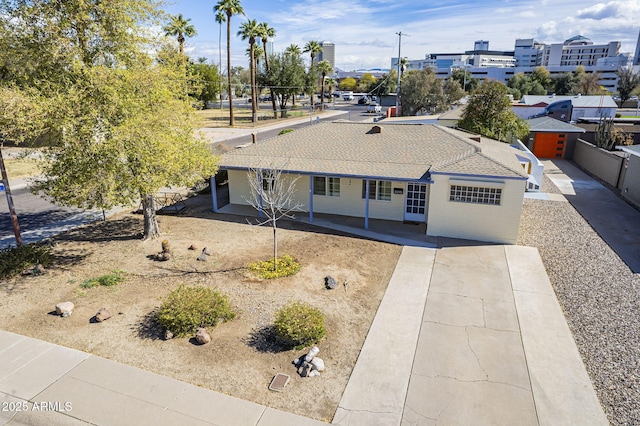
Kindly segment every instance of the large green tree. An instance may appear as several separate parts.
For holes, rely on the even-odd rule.
[[[532,76],[521,73],[517,73],[509,79],[507,84],[510,94],[512,94],[515,99],[520,99],[524,95],[546,95],[546,90],[539,81],[535,80]]]
[[[421,70],[416,70],[406,71],[403,78],[400,95],[402,99],[402,115],[411,116],[418,114],[431,113],[440,113],[446,111],[452,103],[461,98],[464,94],[459,84],[454,80],[444,81],[437,78],[433,69],[429,68],[425,68]]]
[[[194,26],[190,23],[191,19],[185,19],[182,14],[178,14],[178,15],[170,17],[169,23],[165,25],[163,29],[166,36],[172,36],[177,37],[177,42],[178,40],[180,54],[183,55],[184,53],[184,47],[185,37],[192,37],[198,34]]]
[[[214,7],[214,12],[221,12],[226,15],[227,31],[227,69],[228,85],[229,103],[230,119],[229,123],[232,128],[235,123],[233,111],[233,97],[231,68],[231,17],[235,15],[244,15],[244,11],[240,0],[220,0]]]
[[[458,124],[461,128],[501,141],[511,142],[513,137],[522,138],[528,133],[528,127],[525,121],[521,119],[512,111],[507,88],[503,83],[493,80],[487,80],[474,92],[469,101]]]
[[[12,32],[11,50],[0,52],[0,64],[8,64],[7,57],[16,61],[5,68],[7,78],[0,83],[4,90],[27,96],[36,111],[27,127],[16,118],[7,123],[2,133],[8,138],[22,130],[32,138],[45,135],[51,146],[45,153],[44,174],[35,187],[62,204],[83,207],[108,208],[140,199],[143,207],[145,239],[159,235],[153,196],[161,187],[186,184],[216,173],[215,159],[195,135],[197,125],[191,103],[184,90],[188,85],[184,69],[169,58],[165,61],[154,61],[147,53],[154,40],[144,37],[145,30],[160,14],[153,0],[105,2],[31,0],[1,3],[1,15]],[[20,112],[17,104],[4,116],[10,118]]]
[[[286,117],[286,109],[289,101],[295,99],[296,95],[303,92],[307,89],[306,84],[306,77],[303,58],[299,55],[286,53],[272,55],[270,63],[270,68],[269,72],[263,75],[263,83],[267,86],[273,88],[273,92],[278,102],[282,117]]]
[[[618,92],[620,96],[621,106],[629,98],[636,88],[640,87],[640,73],[634,71],[634,68],[631,66],[627,66],[619,69],[616,73],[618,77]]]

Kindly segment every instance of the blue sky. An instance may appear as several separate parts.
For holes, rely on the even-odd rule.
[[[532,38],[545,43],[560,43],[568,38],[579,34],[589,38],[597,45],[619,40],[622,44],[621,52],[634,52],[640,29],[640,0],[616,0],[605,2],[586,0],[444,0],[438,1],[374,0],[241,0],[246,16],[232,16],[232,65],[247,66],[246,49],[248,44],[236,36],[239,24],[249,19],[266,22],[277,31],[273,41],[276,52],[281,52],[292,43],[303,47],[308,40],[331,41],[336,45],[336,66],[345,70],[364,68],[389,68],[391,58],[398,55],[398,32],[403,32],[401,56],[419,60],[429,53],[454,53],[473,49],[475,40],[488,40],[491,50],[513,50],[515,38]],[[213,6],[218,2],[213,0],[170,0],[165,9],[170,14],[182,13],[197,29],[199,35],[186,41],[185,50],[192,58],[207,57],[213,63],[219,63],[219,25],[214,21]],[[226,28],[223,24],[221,45],[223,65],[225,61]]]

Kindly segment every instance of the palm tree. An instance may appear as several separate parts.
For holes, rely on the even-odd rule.
[[[324,110],[324,93],[325,79],[327,75],[331,73],[333,69],[328,61],[324,60],[318,63],[318,69],[320,72],[322,77],[321,82],[321,110]]]
[[[405,57],[404,57],[400,59],[400,78],[402,79],[404,73],[407,67],[408,61],[409,60]],[[466,68],[465,71],[466,73]]]
[[[256,37],[259,37],[259,25],[255,19],[251,19],[241,24],[237,35],[240,36],[243,41],[248,39],[249,43],[249,54],[250,58],[249,62],[250,68],[251,95],[252,103],[252,122],[257,122],[257,101],[256,78],[256,66],[255,47]]]
[[[336,81],[335,79],[329,77],[325,79],[325,84],[328,88],[328,92],[331,94],[333,92],[333,88],[336,87],[337,82]]]
[[[265,61],[265,68],[267,75],[270,70],[268,52],[267,48],[267,44],[269,37],[275,37],[276,32],[274,28],[270,27],[267,22],[263,22],[259,24],[260,35],[263,46]],[[277,119],[277,112],[275,96],[272,88],[270,88],[270,94],[272,102],[272,106],[274,117],[274,119]]]
[[[310,53],[311,62],[309,70],[309,74],[313,79],[314,67],[314,60],[317,54],[322,52],[322,47],[319,42],[312,40],[307,42],[304,48],[303,53]],[[314,90],[312,90],[310,94],[310,98],[311,106],[313,109],[314,101]]]
[[[193,25],[189,23],[192,19],[185,19],[181,13],[176,16],[171,16],[170,21],[163,29],[166,36],[177,36],[177,40],[179,44],[179,48],[181,56],[184,54],[183,45],[185,41],[185,37],[192,37],[197,35],[196,29]]]
[[[233,106],[232,99],[231,69],[231,50],[230,46],[231,32],[231,16],[240,14],[245,15],[240,0],[220,0],[214,7],[215,12],[222,12],[226,14],[227,30],[227,65],[229,101],[230,119],[230,126],[234,126]]]
[[[285,54],[294,55],[294,56],[298,56],[302,54],[302,52],[299,46],[295,44],[292,44],[285,49]]]
[[[222,80],[221,76],[222,72],[221,57],[221,41],[222,23],[226,22],[226,14],[221,11],[217,11],[215,14],[215,19],[219,26],[219,61],[218,65],[219,81],[219,88],[220,106],[222,109]],[[215,7],[214,10],[215,12]]]

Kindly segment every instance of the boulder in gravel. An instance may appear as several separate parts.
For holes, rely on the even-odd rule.
[[[198,328],[195,337],[196,341],[200,344],[206,344],[210,342],[211,338],[209,334],[206,330],[207,329],[200,327],[202,328]]]
[[[112,317],[112,316],[111,312],[107,309],[103,307],[96,313],[95,318],[97,322],[102,322]]]
[[[304,361],[306,362],[310,362],[316,357],[319,352],[319,348],[317,346],[313,346],[309,351],[305,357],[304,356]]]
[[[169,340],[173,338],[174,336],[174,335],[170,330],[166,330],[164,336],[164,340]]]
[[[65,301],[67,302],[62,302],[57,304],[55,308],[57,314],[63,316],[61,317],[66,317],[70,316],[74,308],[74,304],[69,301]]]
[[[335,289],[337,286],[337,282],[334,278],[330,276],[327,276],[324,278],[325,282],[325,287],[328,289]]]

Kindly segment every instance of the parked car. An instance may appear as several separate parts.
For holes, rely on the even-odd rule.
[[[367,107],[367,113],[381,113],[381,107],[379,104],[375,103],[370,103]]]
[[[368,98],[363,96],[358,99],[358,103],[359,105],[363,105],[368,104],[369,101]]]

